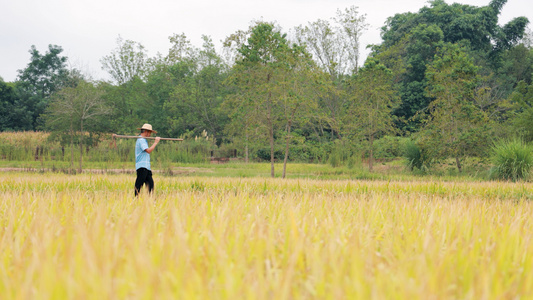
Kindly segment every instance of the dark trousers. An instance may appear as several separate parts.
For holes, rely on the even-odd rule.
[[[135,196],[137,196],[139,192],[142,187],[142,185],[146,183],[148,187],[148,191],[151,193],[153,190],[154,186],[154,182],[152,176],[152,172],[149,170],[145,168],[141,168],[137,169],[137,178],[135,182]]]

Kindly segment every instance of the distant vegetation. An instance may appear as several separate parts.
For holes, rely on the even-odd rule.
[[[245,161],[267,159],[271,164],[271,177],[275,174],[275,164],[283,163],[282,177],[286,176],[286,162],[327,162],[334,166],[353,166],[363,161],[371,173],[378,160],[405,156],[398,144],[407,145],[411,156],[409,169],[422,173],[451,161],[457,173],[464,173],[471,161],[488,161],[492,156],[492,146],[502,138],[515,137],[527,144],[533,140],[533,85],[533,36],[527,27],[529,19],[518,16],[507,24],[498,25],[498,17],[507,0],[493,0],[484,8],[434,0],[415,13],[397,14],[388,18],[382,29],[382,43],[372,46],[372,52],[364,63],[359,56],[360,36],[367,30],[366,15],[355,7],[340,10],[329,19],[312,21],[284,32],[275,22],[258,22],[227,37],[222,51],[218,52],[210,38],[204,35],[202,47],[194,47],[184,34],[174,34],[169,38],[171,46],[168,52],[151,58],[143,44],[118,37],[115,50],[101,59],[103,68],[114,78],[111,82],[98,81],[68,67],[60,46],[50,45],[44,55],[32,46],[30,62],[14,82],[0,82],[0,131],[50,131],[43,155],[67,161],[81,169],[84,161],[124,161],[132,158],[120,150],[107,152],[100,145],[110,133],[131,134],[143,123],[151,123],[161,136],[193,138],[203,136],[207,141],[200,152],[191,141],[174,148],[161,147],[158,159],[187,162],[197,162],[212,154],[226,157],[235,152]],[[20,153],[2,148],[4,159],[34,158],[37,145],[25,142]],[[421,155],[417,161],[412,155]]]

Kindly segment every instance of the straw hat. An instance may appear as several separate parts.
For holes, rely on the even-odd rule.
[[[154,134],[158,134],[156,133],[158,132],[152,129],[152,125],[150,124],[145,124],[140,128],[136,128],[139,130],[147,130],[153,132]]]

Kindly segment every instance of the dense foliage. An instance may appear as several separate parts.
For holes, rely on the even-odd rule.
[[[374,45],[367,61],[360,68],[359,37],[367,27],[365,16],[354,7],[339,11],[331,20],[317,20],[295,28],[291,37],[274,23],[260,22],[225,39],[223,52],[219,53],[209,37],[204,35],[202,47],[194,47],[183,33],[168,37],[171,44],[168,53],[149,57],[144,46],[131,40],[117,39],[117,47],[100,61],[111,76],[113,82],[98,82],[68,68],[60,46],[50,45],[45,55],[31,47],[31,61],[14,82],[0,82],[0,131],[39,130],[53,131],[63,145],[91,146],[92,139],[103,133],[132,134],[142,123],[151,123],[162,136],[193,138],[207,132],[215,149],[234,149],[245,158],[261,158],[272,161],[282,160],[350,162],[352,157],[367,159],[371,168],[375,153],[380,155],[384,137],[410,137],[417,148],[433,162],[453,158],[459,172],[466,157],[489,157],[491,141],[503,136],[518,135],[527,142],[533,140],[531,129],[533,100],[532,96],[533,50],[527,31],[528,18],[518,17],[501,26],[497,20],[507,0],[492,0],[487,6],[479,7],[435,0],[415,13],[398,14],[389,18],[382,30],[382,44]],[[75,108],[84,103],[91,107]],[[343,152],[337,158],[329,156]]]

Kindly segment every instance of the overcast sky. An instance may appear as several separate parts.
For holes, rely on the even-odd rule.
[[[0,0],[0,76],[6,81],[14,81],[18,75],[17,70],[25,68],[30,60],[30,46],[34,44],[43,55],[51,44],[60,45],[64,50],[63,55],[68,56],[70,67],[78,68],[98,79],[110,79],[101,68],[100,59],[111,52],[116,46],[117,36],[143,44],[151,56],[159,52],[165,55],[170,47],[168,37],[176,33],[185,33],[195,46],[201,46],[201,35],[210,35],[219,49],[221,40],[238,30],[246,30],[253,20],[276,21],[286,33],[293,27],[320,19],[328,19],[334,16],[338,8],[343,9],[353,5],[358,6],[361,14],[366,14],[370,28],[362,36],[362,46],[380,43],[379,29],[389,17],[397,13],[414,12],[427,5],[427,0],[271,0],[267,1],[251,0],[153,0],[149,1],[131,0]],[[509,0],[500,16],[500,25],[518,16],[527,16],[533,23],[533,0]],[[448,0],[447,3],[457,2],[477,6],[486,6],[491,0],[468,0],[452,1]],[[361,49],[365,57],[369,50]]]

